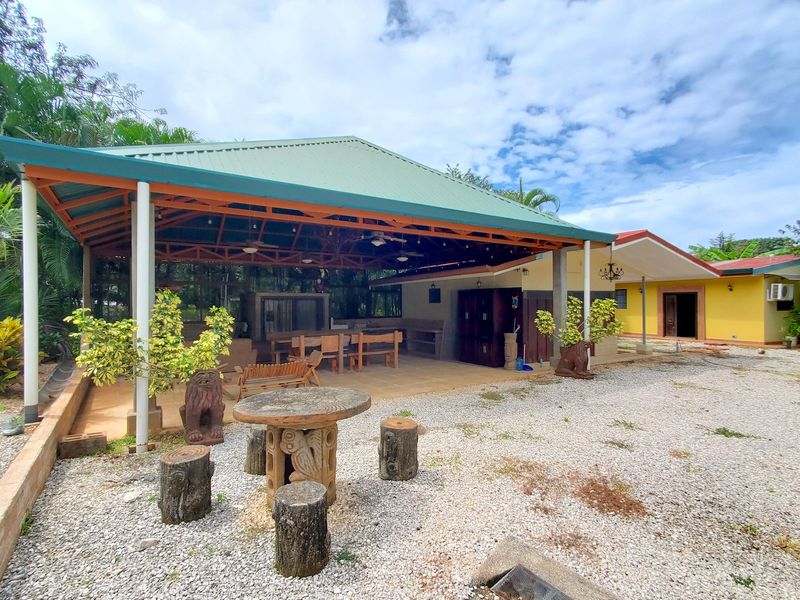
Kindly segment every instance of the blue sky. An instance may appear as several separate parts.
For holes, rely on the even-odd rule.
[[[72,53],[90,53],[107,69],[144,89],[143,106],[167,108],[170,123],[190,127],[206,140],[257,139],[357,135],[439,169],[456,162],[511,188],[521,175],[525,187],[541,187],[560,195],[562,218],[604,232],[648,228],[680,246],[703,242],[721,230],[744,237],[778,234],[776,229],[800,216],[800,2],[738,0],[569,2],[518,0],[475,2],[392,0],[292,0],[287,2],[179,0],[161,2],[105,0],[25,1],[31,15],[45,19],[49,47],[64,41]]]

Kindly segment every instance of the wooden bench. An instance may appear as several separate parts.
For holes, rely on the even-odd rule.
[[[243,369],[236,367],[236,371],[239,375],[239,400],[261,392],[279,388],[307,386],[315,371],[307,361],[294,361],[294,362],[270,364],[251,364]]]
[[[355,356],[351,356],[351,368],[354,361],[357,361],[357,370],[361,371],[364,364],[368,362],[368,357],[374,355],[384,355],[385,366],[389,367],[390,363],[394,368],[398,368],[399,364],[399,345],[403,340],[402,332],[396,330],[390,333],[376,334],[359,333],[357,341],[357,350]],[[374,345],[378,345],[377,349]]]
[[[331,362],[331,370],[338,373],[343,367],[345,360],[350,354],[348,349],[351,343],[351,335],[339,333],[330,335],[310,336],[303,335],[292,337],[292,350],[297,349],[300,357],[305,357],[307,349],[314,348],[319,348],[315,352],[321,352],[321,360],[329,359]]]

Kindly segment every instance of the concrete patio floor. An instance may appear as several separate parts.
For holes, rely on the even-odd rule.
[[[359,372],[347,370],[340,374],[329,371],[325,362],[319,370],[322,385],[328,387],[347,387],[366,391],[370,393],[373,403],[423,394],[441,392],[455,389],[522,379],[552,373],[545,362],[544,370],[537,366],[535,372],[519,372],[452,361],[441,361],[405,354],[400,356],[400,369],[386,367],[377,360]],[[126,436],[126,417],[133,404],[132,383],[122,382],[110,386],[90,389],[73,426],[72,433],[105,432],[109,440]],[[164,430],[182,428],[178,410],[184,403],[185,385],[180,383],[170,393],[158,395],[158,405],[162,408]],[[226,374],[224,386],[226,409],[224,419],[226,423],[233,421],[232,409],[236,402],[238,391],[235,374]],[[633,360],[637,355],[619,355],[610,360],[598,361],[594,364]]]

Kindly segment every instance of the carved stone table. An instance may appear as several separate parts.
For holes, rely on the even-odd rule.
[[[333,504],[336,497],[336,453],[338,433],[337,421],[356,415],[368,409],[371,403],[370,395],[365,392],[346,388],[329,388],[306,387],[269,391],[251,396],[238,402],[233,409],[234,418],[242,422],[266,425],[266,468],[268,505],[272,507],[277,489],[288,483],[309,480],[316,481],[327,487],[328,505]]]

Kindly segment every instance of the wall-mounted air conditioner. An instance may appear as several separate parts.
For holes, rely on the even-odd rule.
[[[790,284],[773,283],[769,284],[767,301],[788,301],[793,300],[794,294],[794,285]]]

